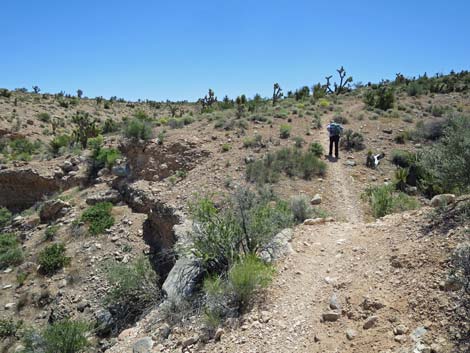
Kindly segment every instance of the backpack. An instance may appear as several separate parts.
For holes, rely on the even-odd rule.
[[[329,131],[330,131],[332,136],[339,136],[341,134],[342,128],[339,124],[335,123],[331,123],[329,127]]]

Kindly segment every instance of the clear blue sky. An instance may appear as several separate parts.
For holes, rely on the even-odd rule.
[[[196,99],[204,95],[210,86],[219,98],[226,94],[232,97],[241,94],[270,96],[274,82],[279,82],[284,91],[293,90],[305,84],[310,86],[343,65],[356,81],[377,81],[383,78],[394,78],[396,72],[412,75],[470,69],[470,0],[389,1],[371,0],[292,1],[264,0],[260,1],[208,0],[204,1],[96,0],[57,1],[18,0],[2,2],[0,9],[1,38],[0,45],[0,87],[12,88],[38,86],[45,92],[75,93],[79,87],[88,96],[116,96],[131,99],[144,98],[160,100]]]

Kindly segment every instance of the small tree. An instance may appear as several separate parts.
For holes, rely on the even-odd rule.
[[[334,89],[335,90],[331,89],[331,85],[330,81],[332,77],[332,75],[325,77],[326,81],[327,81],[325,87],[326,89],[329,93],[338,95],[347,91],[347,87],[353,80],[352,76],[350,76],[346,78],[346,70],[345,70],[342,65],[337,71],[339,75],[340,79],[340,81],[338,85],[335,81],[334,85]]]
[[[40,88],[36,85],[37,86],[33,86],[32,88],[35,94],[38,94],[40,92]]]
[[[277,101],[281,99],[283,95],[282,90],[279,84],[277,83],[275,83],[273,87],[273,106],[275,105]]]
[[[201,105],[202,106],[202,110],[206,110],[212,107],[213,104],[217,102],[217,97],[215,97],[215,94],[213,90],[209,88],[208,95],[204,96],[204,98],[200,98],[198,101]]]
[[[72,117],[72,121],[75,126],[73,133],[73,137],[75,141],[81,144],[82,148],[86,149],[88,139],[94,137],[98,136],[99,132],[99,128],[97,126],[97,120],[90,117],[89,113],[81,112],[77,112],[77,114]]]
[[[83,95],[83,91],[80,89],[78,89],[77,92],[77,96],[80,100],[81,99]]]

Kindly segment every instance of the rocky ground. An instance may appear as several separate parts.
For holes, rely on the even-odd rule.
[[[108,289],[102,266],[109,260],[127,263],[142,254],[171,249],[177,239],[173,227],[186,219],[188,201],[197,193],[223,195],[231,192],[236,185],[244,184],[246,163],[281,147],[294,145],[293,137],[302,137],[307,144],[318,140],[326,149],[327,141],[326,124],[339,114],[349,120],[344,126],[364,135],[365,150],[341,152],[341,159],[328,164],[326,176],[309,180],[283,177],[272,189],[285,200],[296,195],[321,196],[320,206],[336,221],[295,227],[291,241],[292,253],[276,265],[277,275],[274,282],[250,311],[238,319],[229,321],[209,340],[201,335],[199,315],[186,313],[186,325],[163,323],[161,311],[157,309],[115,338],[101,342],[103,350],[116,343],[108,352],[171,352],[175,351],[238,352],[456,352],[453,318],[455,293],[445,286],[449,255],[456,244],[469,235],[460,228],[444,234],[423,234],[422,227],[434,211],[426,208],[373,221],[367,205],[360,196],[369,185],[379,185],[393,178],[395,167],[389,159],[395,148],[417,151],[423,147],[421,143],[396,144],[394,137],[402,131],[413,129],[417,122],[437,119],[431,112],[432,106],[441,105],[465,112],[470,110],[469,96],[464,93],[416,97],[399,96],[396,109],[390,113],[366,109],[360,99],[352,93],[331,101],[328,106],[284,100],[278,107],[265,106],[262,111],[247,115],[245,128],[216,128],[217,121],[234,119],[234,110],[200,115],[195,104],[181,104],[186,116],[193,116],[195,122],[180,129],[158,126],[154,132],[166,131],[163,144],[157,139],[137,143],[126,140],[117,132],[105,136],[105,145],[119,148],[130,168],[124,175],[104,169],[90,182],[87,173],[89,151],[70,151],[56,158],[48,154],[45,147],[52,137],[50,123],[39,120],[38,114],[45,112],[62,121],[57,133],[71,133],[70,116],[80,109],[104,121],[109,118],[119,121],[141,109],[155,119],[170,117],[168,107],[155,108],[146,103],[115,102],[107,108],[91,99],[83,99],[66,108],[57,97],[15,92],[11,98],[0,97],[0,137],[13,140],[22,137],[43,142],[42,150],[27,162],[1,157],[0,178],[0,204],[15,212],[13,224],[4,231],[16,232],[27,257],[22,265],[5,269],[0,273],[0,317],[13,317],[38,326],[65,316],[92,321],[102,312],[104,296]],[[49,223],[59,226],[54,241],[65,242],[71,265],[49,277],[38,274],[37,253],[49,243],[43,239]],[[99,201],[112,201],[115,224],[102,235],[91,237],[76,231],[74,223],[88,206]],[[378,169],[372,170],[364,166],[368,150],[387,154]],[[279,138],[279,126],[286,123],[292,126],[291,139]],[[255,147],[244,147],[244,139],[260,134],[263,142]],[[268,116],[266,121],[250,120],[248,115]],[[313,117],[318,114],[323,127],[314,126]],[[18,283],[18,273],[27,273],[25,283]],[[6,342],[13,353],[16,343]],[[425,207],[429,202],[416,196]],[[160,269],[164,277],[170,269]]]

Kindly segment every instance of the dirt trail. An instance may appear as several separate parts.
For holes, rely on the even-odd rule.
[[[402,275],[390,266],[390,259],[400,246],[409,239],[407,235],[411,228],[403,225],[403,218],[410,219],[408,214],[390,216],[374,223],[366,224],[357,193],[344,164],[348,156],[343,152],[338,161],[328,162],[328,172],[324,181],[333,194],[328,196],[335,206],[335,218],[343,221],[311,226],[297,226],[292,244],[294,253],[278,266],[278,273],[265,298],[243,321],[240,328],[226,333],[220,343],[210,343],[202,349],[206,352],[286,353],[299,352],[395,352],[399,347],[413,349],[413,343],[406,338],[400,343],[394,340],[393,327],[401,323],[412,327],[416,325],[408,316],[407,301],[395,287]],[[334,322],[323,322],[323,314],[331,312],[330,301],[339,303],[339,319]],[[362,327],[369,316],[378,314],[378,322],[373,328],[366,330]],[[324,130],[319,134],[327,153],[328,150],[328,134]],[[363,307],[364,298],[369,298],[379,309]],[[347,338],[347,330],[356,337]]]
[[[328,165],[327,176],[325,181],[327,184],[327,190],[330,190],[331,194],[331,200],[335,206],[333,211],[335,218],[352,223],[362,222],[364,217],[359,198],[353,188],[354,180],[348,173],[344,164],[346,160],[346,153],[340,149],[340,159],[336,160],[336,159],[327,160]],[[323,146],[326,153],[328,153],[329,147],[329,140],[328,133],[325,128],[322,127],[319,138]]]

